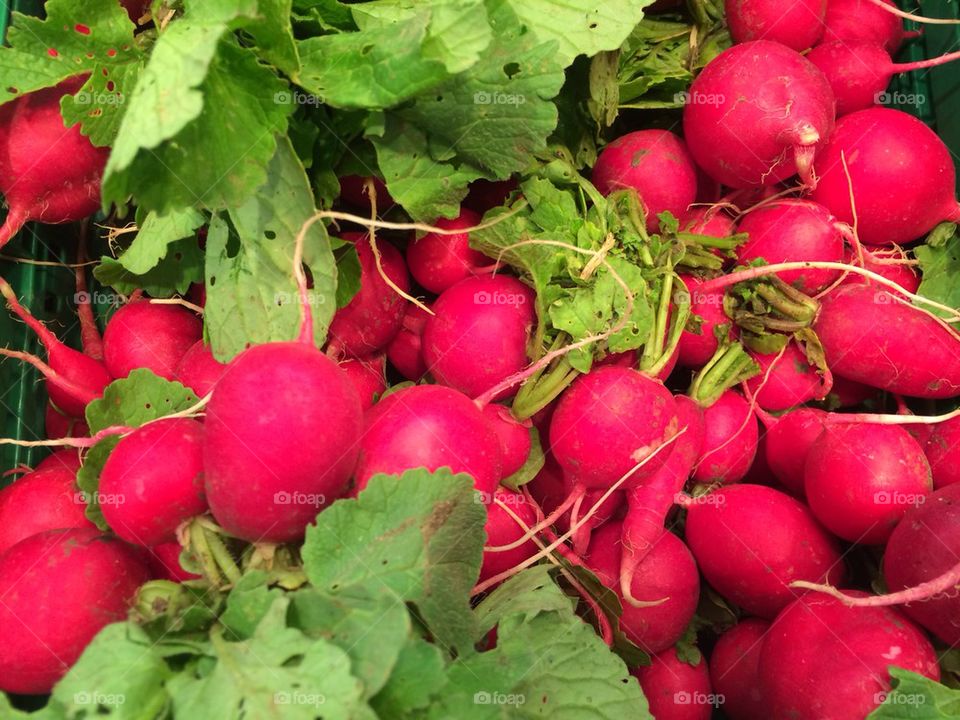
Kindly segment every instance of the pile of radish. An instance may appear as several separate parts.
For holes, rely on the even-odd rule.
[[[950,62],[957,55],[895,64],[900,46],[923,39],[890,0],[696,1],[622,31],[613,47],[576,46],[563,88],[623,72],[661,20],[730,33],[712,59],[695,67],[681,107],[626,105],[589,130],[594,151],[544,145],[510,173],[487,167],[449,195],[472,158],[466,149],[440,184],[445,212],[426,219],[407,176],[432,169],[397,166],[398,138],[438,132],[421,116],[415,91],[393,104],[365,95],[394,86],[395,76],[356,75],[353,90],[335,72],[291,73],[283,46],[257,33],[288,32],[306,69],[311,53],[377,54],[349,40],[385,20],[406,28],[422,82],[475,51],[425,39],[445,17],[377,1],[349,20],[306,2],[254,13],[102,1],[105,20],[69,30],[109,44],[123,24],[147,68],[131,102],[145,104],[163,35],[192,20],[262,48],[279,75],[318,84],[329,106],[297,108],[253,194],[231,205],[229,187],[192,205],[160,207],[124,173],[148,145],[176,165],[172,134],[129,150],[128,115],[113,124],[114,146],[93,114],[71,124],[72,102],[103,83],[90,68],[27,93],[12,86],[0,111],[0,189],[7,207],[0,289],[11,328],[22,322],[28,343],[3,338],[2,367],[26,377],[46,427],[2,442],[21,453],[0,484],[0,692],[0,717],[294,717],[368,718],[527,717],[782,720],[945,717],[960,701],[956,651],[960,639],[960,303],[950,273],[960,252],[954,156],[935,131],[909,113],[879,104],[893,76]],[[577,703],[562,698],[581,680],[534,669],[574,650],[537,650],[565,634],[536,627],[561,617],[594,657]],[[77,295],[58,325],[27,277],[66,271]],[[18,265],[38,224],[63,225],[52,268]],[[470,75],[475,107],[506,123],[528,100],[485,91]],[[476,2],[496,38],[527,31],[508,3]],[[317,111],[367,155],[336,159],[310,147],[328,128]],[[495,69],[524,81],[532,55],[513,64],[493,54]],[[560,127],[576,127],[587,111],[557,101]],[[130,665],[137,682],[95,667],[110,655]],[[457,83],[428,90],[439,114]],[[374,637],[391,665],[379,668],[367,655]],[[240,42],[223,57],[256,64]],[[50,0],[46,13],[56,19],[74,0]],[[344,119],[371,112],[364,136]],[[522,134],[488,142],[522,148]],[[599,3],[587,13],[610,33]],[[456,154],[428,143],[437,163]],[[554,38],[546,55],[571,52]]]

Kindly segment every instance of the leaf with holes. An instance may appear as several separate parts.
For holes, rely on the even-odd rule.
[[[138,427],[145,423],[189,408],[197,403],[199,399],[192,391],[178,382],[170,381],[156,375],[148,369],[143,368],[132,370],[127,377],[115,380],[104,390],[103,396],[89,403],[86,409],[86,420],[92,435],[112,426]]]
[[[94,271],[94,275],[99,282],[112,287],[121,294],[128,295],[137,289],[141,289],[152,297],[169,297],[176,294],[185,294],[192,284],[202,282],[204,274],[204,254],[195,237],[174,241],[166,248],[164,257],[153,267],[142,274],[136,274],[129,271],[120,260],[104,257]]]

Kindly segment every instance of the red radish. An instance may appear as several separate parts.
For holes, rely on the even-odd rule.
[[[819,369],[810,364],[804,351],[794,342],[790,342],[781,353],[767,354],[749,353],[760,367],[761,373],[746,380],[746,386],[755,397],[758,405],[766,411],[780,411],[803,404],[810,401],[823,399],[829,392],[832,382],[830,378],[821,376]]]
[[[22,540],[38,533],[56,529],[94,527],[85,514],[87,505],[76,485],[75,471],[64,466],[49,465],[46,469],[39,469],[24,475],[0,491],[0,554]]]
[[[523,488],[542,509],[545,515],[551,515],[569,495],[569,489],[565,483],[562,471],[551,454],[546,452],[544,465],[534,478],[527,484]],[[564,517],[558,521],[558,527],[565,532],[568,527],[563,526]],[[595,503],[590,503],[587,507],[591,507]]]
[[[794,581],[842,583],[846,575],[837,542],[822,529],[805,505],[785,494],[765,486],[743,484],[722,488],[690,501],[685,528],[686,541],[704,577],[717,592],[750,614],[771,619],[795,598],[796,592],[789,584]]]
[[[653,546],[662,533],[666,532],[664,525],[700,454],[704,433],[704,420],[702,408],[686,396],[677,396],[675,400],[679,429],[684,431],[677,441],[665,464],[654,474],[642,483],[630,489],[626,495],[627,511],[622,524],[622,562],[620,572],[620,591],[628,596],[636,568]]]
[[[310,333],[295,342],[275,342],[251,347],[234,358],[215,388],[206,410],[204,452],[205,487],[208,503],[216,521],[230,533],[252,542],[285,542],[302,537],[305,527],[314,520],[319,510],[342,495],[355,466],[362,427],[362,412],[359,399],[349,378],[336,364],[313,346]]]
[[[780,200],[757,208],[744,215],[738,226],[738,232],[748,233],[749,238],[737,248],[737,257],[743,266],[761,258],[770,264],[798,261],[842,262],[844,253],[844,242],[835,218],[822,206],[806,200]],[[809,269],[779,273],[778,277],[807,294],[815,294],[835,281],[841,274],[837,270]]]
[[[935,488],[939,489],[960,481],[960,418],[953,418],[930,427],[929,435],[921,443],[929,463]]]
[[[700,367],[712,358],[719,346],[716,329],[728,326],[727,337],[736,337],[736,329],[731,320],[724,311],[724,291],[704,292],[698,288],[704,282],[692,276],[682,275],[682,279],[690,296],[691,310],[691,319],[688,323],[688,329],[684,330],[678,344],[678,355],[677,364],[683,367]]]
[[[35,471],[43,471],[54,468],[64,468],[70,471],[75,475],[81,466],[81,462],[79,452],[75,449],[64,448],[56,450],[45,458],[36,466]]]
[[[717,695],[724,698],[723,707],[727,716],[736,720],[767,720],[767,709],[758,685],[760,655],[763,639],[770,625],[767,621],[755,618],[746,618],[720,636],[710,656],[709,668],[712,686]]]
[[[696,168],[683,140],[667,130],[649,129],[629,133],[618,138],[605,147],[598,156],[592,174],[592,182],[603,195],[628,188],[635,189],[646,210],[646,229],[655,233],[659,227],[658,213],[671,212],[678,219],[685,214],[689,206],[697,199],[697,177]]]
[[[177,528],[187,520],[206,511],[207,507],[203,494],[203,426],[195,420],[184,418],[170,418],[149,423],[122,437],[108,458],[100,474],[100,505],[105,521],[119,537],[134,544],[149,547],[174,540]]]
[[[695,613],[700,591],[700,580],[693,557],[680,539],[668,532],[661,535],[654,546],[637,568],[630,591],[636,600],[646,603],[647,607],[636,607],[620,599],[624,607],[619,625],[630,640],[649,653],[661,652],[678,641]],[[618,522],[610,522],[600,527],[593,534],[584,561],[605,586],[618,593],[621,558],[620,538],[623,532]]]
[[[890,536],[883,559],[884,577],[891,592],[913,587],[932,580],[951,570],[956,565],[960,549],[960,485],[950,485],[930,495],[925,503],[909,510]],[[920,601],[905,604],[901,611],[951,647],[960,644],[960,625],[956,622],[960,614],[960,599],[954,591]]]
[[[606,490],[675,435],[678,429],[676,402],[668,390],[660,383],[632,369],[612,366],[599,368],[577,378],[563,394],[551,421],[549,433],[550,448],[569,483],[584,489]],[[643,482],[665,464],[671,448],[665,448],[631,476],[621,487],[626,490]]]
[[[380,473],[400,474],[409,469],[424,467],[432,471],[446,466],[456,473],[462,472],[473,476],[476,489],[489,501],[501,478],[501,453],[498,438],[482,413],[469,398],[453,389],[443,386],[423,385],[408,388],[391,393],[367,412],[355,476],[356,484],[355,491],[362,490],[372,476]]]
[[[484,407],[482,412],[498,438],[501,450],[502,477],[506,478],[517,472],[526,462],[530,455],[532,443],[530,433],[531,423],[529,419],[522,421],[517,420],[506,406],[495,404],[489,404]]]
[[[791,720],[795,718],[816,718],[826,720],[866,717],[880,703],[891,686],[888,669],[892,665],[938,680],[940,676],[936,652],[922,632],[900,614],[890,608],[848,608],[835,599],[815,594],[806,594],[794,602],[781,613],[766,634],[760,656],[760,687],[770,720]]]
[[[527,533],[508,512],[496,502],[488,504],[485,528],[487,547],[495,547],[510,544],[522,538]],[[538,549],[533,540],[529,540],[518,547],[500,552],[484,551],[479,581],[483,581],[509,570],[536,554]],[[537,517],[535,509],[522,494],[498,486],[494,494],[494,499],[505,505],[529,527],[536,525]]]
[[[422,355],[422,337],[423,329],[429,316],[423,309],[411,303],[407,306],[399,331],[386,348],[387,357],[393,367],[407,380],[418,381],[426,374],[426,365]]]
[[[736,233],[735,220],[719,206],[697,206],[689,209],[682,221],[681,226],[684,231],[696,234],[719,238],[728,237]]]
[[[872,251],[862,248],[863,261],[862,266],[866,269],[896,283],[908,292],[915,293],[919,290],[920,279],[917,273],[905,258],[903,251],[897,248],[889,249],[876,249]],[[871,282],[867,277],[851,272],[844,277],[843,282],[852,284],[857,283],[861,284]],[[849,264],[859,265],[859,259],[856,253],[851,249],[846,249],[844,261]]]
[[[752,464],[757,451],[759,432],[757,419],[749,403],[739,394],[731,390],[726,390],[715,403],[704,410],[704,437],[700,456],[697,461],[692,477],[699,483],[736,483],[744,477]]]
[[[340,191],[340,196],[343,201],[358,208],[369,208],[371,204],[365,184],[368,179],[372,179],[376,195],[378,213],[384,213],[396,204],[390,195],[384,182],[378,177],[367,178],[355,175],[345,175],[339,177]]]
[[[814,169],[819,180],[810,198],[824,206],[841,221],[854,225],[851,192],[857,216],[856,228],[859,239],[869,245],[902,245],[921,237],[942,221],[958,217],[958,206],[955,197],[955,170],[949,150],[940,138],[920,120],[902,111],[884,108],[869,108],[839,118],[833,137],[818,152]],[[850,181],[844,169],[844,157]]]
[[[535,319],[535,295],[532,289],[517,279],[506,275],[467,278],[441,294],[432,307],[435,314],[427,319],[422,336],[423,357],[431,374],[439,383],[456,389],[471,397],[479,396],[527,365],[526,347]]]
[[[630,671],[638,680],[649,705],[650,713],[655,720],[710,720],[714,707],[722,703],[722,697],[714,694],[706,661],[702,658],[694,665],[680,659],[675,648],[669,648],[653,656],[650,665],[638,667]]]
[[[210,392],[226,370],[227,365],[216,360],[209,347],[202,340],[198,340],[187,351],[180,360],[175,371],[175,379],[192,390],[198,397],[203,398]]]
[[[64,81],[55,87],[37,91],[18,98],[7,112],[2,114],[4,152],[0,158],[0,188],[9,209],[0,233],[0,248],[5,244],[29,221],[53,224],[77,221],[97,211],[100,206],[100,184],[109,149],[94,147],[76,124],[66,129],[60,107],[60,99],[79,90],[85,78],[75,77]]]
[[[828,396],[830,402],[841,408],[856,407],[872,399],[876,400],[880,394],[879,390],[864,384],[838,376],[834,376],[832,389]]]
[[[336,312],[329,329],[329,345],[334,352],[352,357],[365,357],[384,349],[399,331],[408,301],[386,282],[378,270],[376,259],[370,245],[369,236],[351,232],[341,233],[341,238],[354,244],[357,252],[361,268],[360,289],[347,305]],[[377,240],[376,244],[383,272],[390,281],[404,292],[410,290],[408,273],[402,255],[394,246],[384,240]]]
[[[410,242],[407,247],[406,258],[410,272],[417,283],[430,292],[439,294],[466,278],[490,271],[494,264],[491,259],[470,247],[468,231],[450,235],[428,233]],[[464,207],[456,219],[439,218],[434,224],[443,230],[457,230],[469,228],[479,225],[481,221],[480,215]]]
[[[805,491],[810,508],[819,521],[832,532],[845,540],[866,544],[884,543],[894,528],[910,507],[924,502],[932,489],[930,467],[918,443],[902,426],[890,425],[827,422],[824,431],[810,448],[805,467]]]
[[[811,165],[815,151],[831,134],[834,122],[835,104],[829,84],[817,68],[797,52],[775,42],[757,40],[736,45],[714,58],[691,84],[689,101],[684,108],[684,134],[692,157],[711,177],[732,188],[747,188],[773,184],[799,173],[805,185],[812,186]]]
[[[183,547],[177,542],[166,542],[151,548],[150,564],[154,575],[160,579],[165,579],[174,582],[184,582],[201,578],[201,576],[187,571],[181,566],[180,557]]]
[[[102,363],[62,343],[49,329],[22,306],[8,283],[0,277],[0,290],[10,308],[31,330],[35,332],[47,353],[47,363],[54,375],[47,375],[47,388],[51,401],[67,415],[80,418],[84,417],[85,407],[91,400],[101,396],[105,387],[112,381],[111,375]],[[69,387],[64,387],[55,380],[60,376],[83,392],[78,393]]]
[[[813,327],[822,344],[828,365],[834,374],[902,395],[925,398],[949,398],[960,394],[960,337],[937,320],[887,291],[865,284],[845,284],[822,297],[820,311]]]
[[[385,355],[380,355],[362,359],[348,359],[340,362],[339,366],[346,374],[354,386],[360,399],[362,408],[365,410],[373,406],[375,400],[386,390],[385,365]]]
[[[739,43],[756,40],[765,40],[777,42],[799,52],[806,50],[817,44],[824,33],[824,21],[828,0],[793,0],[789,3],[775,2],[768,0],[725,0],[725,16],[734,42]]]
[[[807,456],[811,447],[823,430],[826,412],[813,408],[797,408],[777,418],[771,418],[766,424],[765,446],[767,463],[772,473],[788,492],[797,497],[804,497],[804,470]]]
[[[872,42],[881,44],[892,54],[897,52],[903,39],[904,32],[902,20],[893,14],[884,10],[869,0],[828,0],[824,23],[825,27],[824,42],[840,41],[845,42]],[[888,5],[895,7],[893,0],[882,0]]]
[[[114,378],[124,378],[134,369],[147,368],[157,375],[169,380],[175,380],[177,366],[193,345],[201,338],[202,324],[196,314],[178,305],[157,304],[146,301],[134,301],[120,308],[107,323],[103,337],[104,361],[107,369]]]
[[[603,499],[607,491],[603,490],[590,490],[585,492],[579,506],[575,503],[569,515],[563,517],[556,523],[559,528],[565,531],[573,528],[572,540],[574,553],[581,556],[586,553],[594,530],[613,520],[622,520],[625,508],[625,492],[619,489]],[[579,491],[575,484],[565,480],[564,485],[567,491],[566,497],[577,497]],[[588,516],[588,512],[599,503],[597,510]]]
[[[58,410],[52,403],[48,402],[45,408],[45,431],[47,439],[54,440],[69,437],[84,437],[89,435],[89,429],[85,421],[65,414]]]
[[[464,206],[481,215],[491,209],[503,204],[509,196],[517,187],[517,181],[513,178],[501,181],[489,181],[481,179],[471,182],[467,197],[463,201]]]
[[[140,554],[120,541],[103,536],[94,527],[51,531],[34,535],[20,542],[0,556],[0,674],[0,691],[28,694],[47,694],[78,658],[97,633],[108,624],[125,620],[130,602],[140,585],[150,578]]]

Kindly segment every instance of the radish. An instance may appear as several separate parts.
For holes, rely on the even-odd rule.
[[[769,0],[724,0],[725,15],[732,39],[737,43],[758,40],[775,41],[801,53],[817,44],[824,33],[824,20],[827,8],[827,0],[795,0],[789,3],[773,2]]]
[[[52,402],[68,416],[83,418],[87,403],[101,396],[105,387],[113,380],[104,364],[62,343],[49,329],[22,306],[8,283],[0,277],[0,290],[11,310],[37,335],[47,354],[48,373],[45,371],[48,393]],[[69,386],[59,382],[59,378],[66,380]]]
[[[804,351],[794,342],[790,342],[781,353],[767,354],[749,353],[759,366],[761,373],[750,378],[745,381],[746,386],[756,399],[757,404],[766,411],[781,411],[803,404],[812,400],[822,400],[828,393],[833,381],[828,377],[823,377],[817,368],[810,363]]]
[[[694,480],[701,483],[736,483],[744,477],[752,464],[757,451],[759,432],[757,419],[749,403],[739,394],[731,390],[726,390],[715,403],[704,410],[704,436],[700,455],[697,460],[693,474]]]
[[[575,502],[568,516],[561,517],[556,523],[559,528],[565,531],[573,527],[572,541],[574,553],[581,556],[586,553],[594,530],[613,520],[623,520],[626,502],[624,490],[617,490],[607,495],[607,490],[589,490],[584,493],[583,498],[579,505]],[[578,497],[576,485],[564,478],[565,497]],[[590,516],[585,513],[599,503],[599,507]]]
[[[869,251],[865,248],[861,248],[864,268],[894,282],[910,293],[916,293],[920,285],[920,279],[917,273],[906,259],[902,250],[898,248],[884,249],[876,249]],[[844,277],[843,283],[856,284],[863,284],[871,281],[861,275],[851,272]],[[860,259],[852,249],[846,249],[844,263],[858,265]]]
[[[832,389],[828,396],[828,401],[838,408],[849,408],[859,406],[869,401],[880,402],[881,391],[877,389],[861,383],[838,376],[834,376]]]
[[[329,345],[334,354],[352,357],[366,357],[385,348],[401,328],[407,300],[385,281],[378,270],[377,261],[369,241],[369,236],[351,232],[341,233],[341,239],[354,243],[361,267],[360,289],[347,305],[336,312],[329,328]],[[405,263],[399,251],[388,242],[377,240],[376,245],[384,275],[398,288],[405,293],[409,290],[409,279]]]
[[[495,501],[488,505],[485,527],[487,547],[508,545],[524,537],[526,532],[499,502],[504,505],[529,527],[536,525],[537,517],[535,509],[522,494],[498,486],[493,496]],[[509,570],[535,554],[539,550],[532,539],[512,549],[498,552],[485,550],[478,580],[483,581]]]
[[[66,448],[56,450],[38,463],[34,470],[38,472],[54,468],[65,468],[70,471],[74,476],[81,466],[81,462],[79,453],[76,449]]]
[[[909,510],[890,536],[883,559],[884,577],[891,592],[914,587],[935,579],[954,568],[960,551],[960,485],[949,485],[930,495],[925,503]],[[952,646],[960,645],[960,626],[956,623],[960,614],[960,599],[954,591],[903,605],[901,611],[945,643]]]
[[[99,492],[102,497],[100,507],[106,522],[119,537],[133,544],[148,547],[174,540],[178,527],[189,519],[206,511],[207,507],[203,493],[203,426],[195,420],[184,418],[170,418],[149,423],[121,438],[109,456],[100,474]]]
[[[201,578],[202,577],[183,569],[179,559],[183,548],[178,542],[165,542],[150,549],[150,564],[154,577],[180,583]]]
[[[684,108],[683,126],[687,144],[694,159],[711,177],[732,188],[747,188],[773,184],[799,173],[805,185],[812,186],[811,164],[816,150],[831,134],[834,122],[835,104],[829,84],[817,68],[797,52],[775,42],[757,40],[736,45],[714,58],[691,84],[689,101]]]
[[[836,599],[808,593],[795,601],[781,613],[766,634],[760,654],[760,687],[770,720],[791,720],[795,718],[816,718],[825,720],[867,717],[891,688],[888,668],[893,665],[939,681],[940,675],[936,652],[922,632],[900,614],[888,608],[848,608]]]
[[[901,426],[858,423],[828,423],[824,431],[810,448],[805,467],[805,491],[811,511],[826,528],[845,540],[866,544],[877,544],[885,542],[897,524],[910,507],[923,503],[932,489],[930,467],[917,441]]]
[[[177,364],[175,371],[175,379],[192,390],[198,397],[203,398],[210,392],[227,369],[227,365],[216,360],[209,347],[203,340],[199,340],[190,347]]]
[[[826,412],[813,408],[797,408],[777,418],[768,417],[764,422],[766,426],[765,442],[766,460],[771,472],[787,491],[797,497],[804,498],[804,472],[807,456],[811,447],[823,430]]]
[[[465,472],[473,477],[475,487],[489,503],[502,475],[500,442],[483,414],[470,399],[458,391],[442,386],[423,385],[408,388],[391,393],[366,413],[355,477],[356,483],[355,492],[361,491],[372,476],[381,473],[398,475],[409,469],[424,467],[431,471],[447,466],[455,473]]]
[[[656,720],[710,720],[715,707],[723,701],[722,697],[713,693],[708,666],[702,656],[695,665],[680,659],[675,648],[669,648],[651,657],[650,665],[635,668],[631,672],[638,680],[649,705],[650,714]]]
[[[768,720],[767,708],[758,686],[760,654],[764,637],[770,625],[767,621],[755,618],[745,618],[722,634],[717,641],[710,656],[709,668],[712,687],[716,693],[724,698],[723,706],[726,716],[735,720]]]
[[[921,443],[930,466],[933,480],[934,488],[939,489],[960,481],[960,416],[937,424],[931,427],[928,435]]]
[[[839,118],[833,137],[818,151],[814,169],[819,181],[810,198],[823,205],[840,220],[856,227],[859,240],[870,245],[901,245],[915,240],[933,229],[939,222],[958,217],[958,207],[955,197],[955,170],[949,151],[940,138],[919,119],[898,110],[883,108],[869,108]],[[851,204],[851,191],[857,218],[856,224]]]
[[[562,470],[550,452],[546,452],[544,465],[531,481],[522,488],[541,507],[545,515],[551,515],[569,495],[570,490],[564,480]],[[569,526],[564,526],[565,517],[561,516],[558,520],[557,525],[559,529],[565,532]]]
[[[960,53],[951,53],[939,57],[907,63],[894,63],[889,52],[880,44],[875,42],[859,42],[833,41],[815,47],[806,57],[825,74],[836,97],[838,116],[875,106],[881,102],[880,98],[896,74],[934,67],[950,62],[960,57]]]
[[[385,365],[385,355],[380,355],[362,359],[347,359],[339,363],[339,367],[344,371],[356,390],[361,402],[362,409],[366,410],[373,406],[375,401],[386,390]]]
[[[696,206],[690,208],[685,214],[681,223],[681,228],[686,232],[720,238],[728,237],[736,233],[736,225],[734,219],[721,208],[714,206]]]
[[[494,431],[499,441],[501,452],[501,470],[502,478],[506,478],[517,472],[526,462],[530,455],[532,444],[530,430],[532,423],[529,419],[522,421],[517,420],[508,408],[502,405],[494,404],[487,404],[482,411],[490,426]]]
[[[438,383],[451,387],[471,397],[477,397],[527,365],[526,347],[535,321],[535,292],[516,278],[505,275],[470,277],[448,289],[437,299],[432,308],[435,314],[427,319],[422,336],[422,353],[429,371]]]
[[[904,31],[902,21],[895,15],[882,9],[870,0],[828,0],[824,23],[825,27],[824,42],[840,41],[845,42],[873,42],[884,46],[889,53],[893,54],[897,52],[903,39]],[[888,5],[895,7],[893,0],[882,0]]]
[[[85,514],[86,504],[75,483],[76,470],[60,465],[49,464],[46,468],[40,468],[24,475],[0,491],[0,554],[27,537],[45,531],[58,529],[94,527]]]
[[[813,261],[842,262],[844,254],[844,242],[835,218],[822,206],[806,200],[783,200],[758,207],[745,214],[739,223],[738,231],[749,234],[749,238],[736,250],[739,263],[746,266],[761,258],[770,264],[797,261]],[[777,277],[806,294],[815,294],[832,283],[841,275],[837,270],[811,269],[779,273]]]
[[[668,532],[661,535],[654,546],[636,569],[631,589],[632,596],[646,606],[636,607],[623,601],[623,610],[620,620],[621,628],[629,639],[648,653],[661,652],[677,642],[683,634],[696,611],[700,589],[699,575],[693,557],[681,540]],[[618,522],[610,522],[597,529],[593,534],[584,561],[605,586],[618,593],[621,553],[622,530]]]
[[[598,155],[592,174],[592,182],[602,194],[608,195],[616,191],[631,188],[635,190],[646,210],[646,227],[649,232],[656,232],[659,227],[659,213],[669,212],[679,219],[697,198],[697,173],[693,160],[683,140],[667,130],[649,129],[629,133],[618,138],[606,146]]]
[[[423,309],[411,303],[407,306],[400,329],[386,348],[386,355],[392,366],[407,380],[418,381],[426,374],[426,365],[422,355],[422,337],[423,329],[429,316]]]
[[[491,181],[480,179],[470,182],[468,196],[463,200],[463,205],[479,215],[486,213],[490,209],[504,204],[510,195],[519,186],[515,178],[499,181]]]
[[[764,486],[743,484],[722,488],[689,502],[685,531],[686,541],[705,579],[718,593],[750,614],[771,619],[794,599],[796,592],[789,585],[795,580],[842,582],[845,576],[838,545],[820,526],[806,506],[788,495]]]
[[[371,204],[367,191],[366,184],[367,180],[372,180],[376,194],[378,210],[381,214],[396,205],[389,192],[383,180],[377,177],[368,178],[355,175],[343,175],[338,178],[340,187],[340,198],[345,202],[357,208],[369,208]]]
[[[927,398],[949,398],[960,394],[960,337],[937,320],[886,291],[864,284],[845,284],[822,297],[819,314],[813,327],[822,344],[827,363],[835,375],[907,396]]]
[[[414,279],[424,288],[433,293],[439,294],[466,278],[491,271],[494,266],[494,261],[469,246],[469,231],[450,235],[429,233],[408,243],[406,255],[407,264]],[[473,227],[481,223],[481,217],[471,209],[463,208],[459,216],[453,219],[440,218],[434,224],[443,230],[459,230]]]
[[[0,190],[9,209],[0,231],[0,247],[4,246],[29,220],[52,224],[78,221],[100,209],[100,182],[110,148],[94,147],[76,124],[66,129],[60,107],[61,98],[78,91],[86,78],[76,77],[64,81],[55,87],[37,91],[18,98],[0,120],[5,127],[2,132],[3,151],[0,155]]]
[[[0,556],[0,638],[0,690],[13,693],[48,694],[103,626],[126,619],[129,605],[138,587],[150,578],[140,554],[120,541],[103,536],[94,528],[77,528],[40,533],[23,540]]]
[[[725,325],[729,328],[725,334],[730,339],[736,337],[737,331],[731,320],[724,311],[724,291],[704,292],[698,289],[704,281],[688,275],[680,275],[690,296],[691,312],[691,320],[679,339],[677,364],[683,367],[701,367],[710,360],[719,348],[718,329],[722,331]]]
[[[70,437],[84,437],[89,435],[89,428],[85,421],[65,414],[49,401],[45,407],[44,426],[47,439],[52,440]]]
[[[175,380],[177,367],[190,348],[202,337],[202,323],[194,313],[178,305],[156,304],[141,300],[128,303],[119,309],[107,322],[103,337],[104,361],[107,369],[114,378],[124,378],[134,369],[147,368],[155,374],[168,380]]]

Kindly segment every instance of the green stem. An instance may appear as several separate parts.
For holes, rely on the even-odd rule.
[[[783,317],[801,323],[806,326],[813,322],[820,304],[778,279],[771,283],[757,283],[755,289],[758,295]]]
[[[202,574],[209,584],[216,588],[222,585],[222,577],[215,558],[208,543],[206,533],[202,527],[196,519],[189,527],[189,539],[191,551],[199,563]]]
[[[226,547],[218,534],[204,529],[205,539],[213,557],[219,568],[227,579],[230,584],[236,584],[240,579],[241,573],[234,559]]]
[[[528,381],[522,386],[515,399],[512,407],[513,413],[518,419],[523,420],[531,417],[552,402],[580,373],[571,367],[566,357],[561,357],[549,371],[534,382]]]
[[[674,275],[671,271],[663,277],[659,296],[657,312],[651,332],[640,359],[640,369],[646,372],[653,366],[661,362],[670,322],[669,318],[674,282]]]
[[[734,249],[748,238],[748,234],[744,233],[739,233],[731,236],[720,238],[688,232],[682,231],[677,233],[677,237],[685,243],[707,248],[715,248],[729,250]]]
[[[658,362],[645,369],[646,373],[654,377],[660,374],[675,352],[692,311],[691,305],[688,299],[689,295],[683,295],[685,299],[677,303],[671,325],[666,346]]]
[[[709,407],[728,389],[760,372],[759,366],[740,343],[732,343],[726,346],[721,346],[710,361],[695,375],[689,393],[690,397],[704,407]]]

